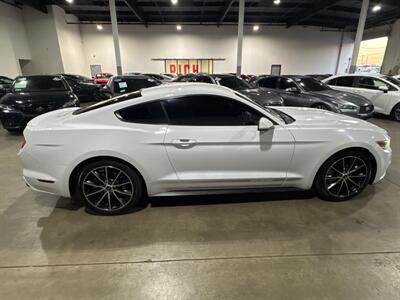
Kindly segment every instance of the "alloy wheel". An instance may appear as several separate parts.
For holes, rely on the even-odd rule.
[[[394,112],[395,119],[398,121],[400,121],[400,105],[398,105]]]
[[[357,194],[362,190],[366,183],[369,173],[368,175],[369,170],[364,160],[358,157],[352,156],[347,156],[339,159],[334,162],[328,169],[325,176],[325,186],[328,192],[335,197],[344,198],[350,197]]]
[[[84,196],[89,203],[98,210],[110,213],[121,210],[127,206],[133,200],[134,190],[134,185],[130,177],[122,170],[113,166],[101,166],[89,171],[86,175],[82,183],[82,191]]]

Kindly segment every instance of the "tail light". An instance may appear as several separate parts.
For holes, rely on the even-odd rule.
[[[25,146],[26,142],[25,138],[23,136],[23,140],[21,145],[21,149]]]

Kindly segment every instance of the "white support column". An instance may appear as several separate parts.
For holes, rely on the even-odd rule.
[[[111,19],[113,38],[114,46],[116,62],[117,73],[118,75],[122,75],[122,68],[121,57],[119,41],[119,37],[117,20],[116,11],[115,0],[109,0],[110,13]]]
[[[243,40],[243,36],[244,16],[245,0],[239,0],[239,10],[238,29],[238,34],[237,53],[237,66],[236,75],[240,77],[242,70],[242,56]]]
[[[364,31],[366,19],[367,17],[369,5],[369,0],[363,0],[357,29],[356,37],[354,45],[351,63],[350,69],[350,73],[355,73],[356,69],[356,65],[359,53],[361,43]]]
[[[335,73],[333,74],[337,75],[339,71],[340,62],[341,58],[342,51],[344,38],[344,33],[345,35],[344,28],[341,34],[340,43],[339,48],[337,61],[335,69]]]

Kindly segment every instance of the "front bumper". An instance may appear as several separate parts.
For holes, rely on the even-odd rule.
[[[29,121],[39,115],[37,114],[26,114],[18,110],[17,110],[0,109],[0,120],[4,128],[8,130],[15,130],[24,129]]]

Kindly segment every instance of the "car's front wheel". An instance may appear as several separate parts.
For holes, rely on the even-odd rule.
[[[126,212],[136,206],[142,197],[144,184],[142,179],[138,173],[130,167],[121,162],[109,160],[103,160],[90,163],[81,170],[77,178],[76,193],[81,200],[85,203],[86,207],[95,212],[100,214],[109,215],[120,214]]]
[[[356,151],[345,151],[332,156],[323,164],[318,173],[314,183],[314,188],[318,196],[323,199],[331,201],[343,201],[351,199],[361,193],[369,183],[371,176],[371,162],[369,157],[365,153]]]
[[[391,115],[392,119],[396,120],[396,121],[400,122],[400,103],[396,105],[393,109]]]

